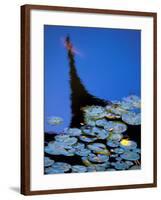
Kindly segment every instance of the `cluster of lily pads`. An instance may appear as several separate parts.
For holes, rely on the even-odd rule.
[[[45,170],[45,174],[65,173],[70,172],[82,172],[105,171],[125,170],[136,169],[140,169],[140,158],[141,150],[137,147],[137,143],[127,138],[128,130],[128,125],[133,125],[133,126],[141,124],[141,103],[140,98],[134,95],[132,95],[125,98],[121,101],[114,101],[110,104],[105,107],[99,106],[87,106],[82,108],[84,115],[84,121],[79,128],[67,128],[60,134],[56,134],[53,141],[49,141],[45,147],[45,153],[46,153],[44,162]],[[81,164],[74,165],[68,163],[68,158],[71,157],[75,157],[75,156],[79,158]],[[61,124],[63,120],[57,116],[56,119],[53,118],[49,120],[49,123],[55,125]],[[65,156],[65,159],[60,162],[54,160],[54,156]],[[126,137],[124,136],[126,131]]]

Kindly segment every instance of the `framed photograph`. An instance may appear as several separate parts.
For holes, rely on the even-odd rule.
[[[156,98],[157,82],[156,78],[157,52],[157,13],[98,9],[31,5],[23,5],[21,9],[21,193],[25,195],[94,191],[152,187],[157,187],[157,139],[156,130],[157,102]]]

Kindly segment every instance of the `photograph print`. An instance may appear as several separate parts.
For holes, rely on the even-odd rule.
[[[133,29],[122,29],[104,28],[46,25],[44,27],[44,174],[81,173],[103,172],[108,171],[110,172],[120,170],[141,170],[141,31]]]

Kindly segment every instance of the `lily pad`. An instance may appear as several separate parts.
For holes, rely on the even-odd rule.
[[[73,156],[75,151],[74,149],[73,149],[69,146],[65,144],[64,146],[64,143],[52,141],[53,142],[49,142],[48,144],[49,145],[45,147],[45,152],[52,155],[58,155]],[[67,150],[66,147],[69,147]]]
[[[109,112],[109,113],[106,114],[106,118],[109,119],[120,119],[122,117],[120,115]]]
[[[127,113],[122,115],[122,120],[126,123],[132,125],[140,125],[141,123],[141,115],[139,112],[138,114],[133,112],[129,112]]]
[[[92,119],[98,119],[102,118],[106,116],[106,112],[105,108],[104,108],[100,106],[87,106],[83,108],[84,113],[85,111],[86,116],[90,117]]]
[[[115,160],[120,161],[123,159],[120,157],[116,157]]]
[[[45,173],[50,174],[54,174],[63,173],[69,171],[71,167],[72,166],[68,164],[63,162],[56,162],[58,163],[54,163],[51,167],[45,169]]]
[[[104,144],[100,143],[95,143],[87,145],[88,149],[89,149],[96,153],[107,155],[109,155],[109,152]]]
[[[137,148],[133,149],[132,150],[132,151],[140,154],[141,153],[141,149]]]
[[[110,106],[106,106],[107,113],[108,112],[115,114],[116,119],[117,117],[116,116],[122,117],[121,116],[122,114],[127,112],[128,111],[120,106],[121,104],[121,102],[117,102],[113,104],[109,107]]]
[[[107,146],[112,147],[118,147],[120,143],[118,142],[120,141],[110,140],[108,141],[107,142]]]
[[[120,157],[121,157],[126,160],[133,161],[140,159],[140,155],[137,153],[130,151],[126,151],[126,152],[120,155]]]
[[[120,142],[120,147],[124,149],[135,149],[137,147],[137,143],[131,140],[126,139],[122,139]]]
[[[48,174],[57,174],[64,173],[64,171],[58,168],[58,169],[50,167],[49,167],[45,169],[45,173]]]
[[[46,167],[51,166],[54,162],[54,160],[52,160],[48,157],[44,157],[44,166]]]
[[[111,133],[109,137],[108,136],[108,140],[116,141],[120,141],[123,137],[124,136],[120,133]]]
[[[60,117],[52,116],[54,117],[50,117],[48,120],[48,124],[53,125],[59,125],[63,123],[63,119]]]
[[[98,119],[100,120],[96,120],[96,125],[102,127],[106,127],[104,126],[108,125],[108,121],[105,119]]]
[[[92,166],[88,166],[87,169],[88,172],[96,172],[97,171],[95,166],[93,164]]]
[[[92,130],[94,134],[95,134],[98,139],[105,139],[109,136],[109,132],[108,131],[101,128],[95,127],[94,126]]]
[[[89,154],[88,159],[90,160],[88,161],[99,163],[107,162],[109,160],[109,156],[100,154],[97,155],[93,154]]]
[[[92,129],[94,128],[88,125],[85,126],[81,127],[81,128],[83,135],[95,136],[95,135]]]
[[[84,157],[81,157],[81,159],[84,165],[88,167],[94,165],[89,161],[87,156]]]
[[[124,170],[129,168],[129,164],[128,166],[125,162],[118,161],[116,162],[112,165],[116,168],[114,169],[120,170]]]
[[[108,123],[104,128],[109,131],[113,131],[115,133],[122,133],[126,131],[127,129],[127,127],[124,123],[120,122],[116,121],[118,122],[113,121],[109,121]]]
[[[126,164],[130,166],[134,165],[133,164],[133,162],[131,161],[125,161]]]
[[[123,102],[127,102],[127,103],[131,104],[131,107],[138,108],[142,107],[141,106],[141,102],[139,97],[135,95],[130,95],[130,96],[123,98]]]
[[[82,133],[80,129],[76,128],[68,128],[64,130],[64,134],[65,133],[71,136],[80,136]]]
[[[98,137],[88,137],[84,135],[80,135],[82,136],[79,136],[79,139],[84,142],[91,143],[89,142],[93,142],[98,139],[96,138]]]
[[[87,117],[86,114],[84,118],[85,124],[92,126],[95,126],[96,125],[95,120],[91,119],[91,116],[90,118],[87,114]]]
[[[130,170],[137,170],[141,169],[141,166],[139,165],[135,165],[131,167],[130,166]]]
[[[71,167],[71,165],[67,163],[63,162],[55,162],[52,166],[53,169],[60,169],[64,171],[64,172],[69,171],[69,170]]]
[[[73,166],[72,167],[72,172],[78,173],[85,172],[87,171],[87,167],[86,167],[82,165],[75,165]]]
[[[113,151],[117,154],[121,154],[125,152],[126,151],[122,148],[115,148]]]
[[[55,135],[55,140],[60,143],[61,143],[61,145],[65,147],[65,146],[72,145],[76,143],[78,139],[75,137],[71,137],[68,135],[57,135],[56,137]]]
[[[87,156],[92,152],[90,150],[83,148],[79,149],[78,148],[75,152],[76,155],[83,156]]]

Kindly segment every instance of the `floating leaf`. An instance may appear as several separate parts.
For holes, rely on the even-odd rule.
[[[49,174],[53,174],[62,173],[69,171],[71,167],[72,166],[68,164],[63,162],[56,162],[50,167],[45,169],[45,173]]]
[[[72,147],[67,145],[67,144],[59,142],[51,141],[53,142],[49,142],[48,144],[49,145],[45,147],[45,152],[52,155],[62,155],[69,156],[73,156],[75,151],[76,150],[72,149]]]
[[[96,172],[97,171],[95,166],[93,164],[92,166],[88,166],[87,169],[88,172]]]
[[[80,129],[76,128],[66,128],[64,131],[64,133],[69,135],[72,136],[80,136],[82,133]]]
[[[53,170],[54,168],[57,169],[58,168],[64,171],[64,172],[68,171],[71,167],[71,165],[67,163],[63,162],[55,162],[52,166]]]
[[[45,171],[46,174],[55,174],[64,173],[64,171],[58,168],[54,168],[50,167],[48,168],[46,168]]]
[[[97,155],[93,154],[89,154],[88,159],[90,160],[88,161],[99,163],[105,162],[109,160],[109,156],[100,154]]]
[[[121,122],[109,121],[108,123],[104,128],[109,131],[113,131],[115,133],[122,133],[126,131],[127,130],[127,126],[123,123]]]
[[[127,102],[127,103],[131,104],[131,109],[132,107],[136,108],[140,108],[141,106],[141,102],[139,97],[135,95],[130,95],[130,96],[123,98],[123,102]]]
[[[121,117],[121,116],[117,114],[117,115],[113,113],[110,112],[106,114],[106,118],[109,119],[120,119]]]
[[[95,126],[95,120],[91,119],[91,116],[90,118],[87,114],[87,117],[86,114],[84,118],[85,124],[92,126]]]
[[[108,125],[108,121],[105,119],[98,119],[100,120],[96,120],[96,124],[97,126],[106,127],[104,126]]]
[[[90,150],[83,148],[79,149],[78,148],[75,152],[76,155],[83,156],[87,156],[92,152]]]
[[[133,162],[129,161],[125,161],[126,164],[130,166],[134,165],[133,164]]]
[[[126,139],[122,139],[120,142],[120,147],[122,147],[124,149],[135,149],[137,147],[137,143],[133,141]]]
[[[82,172],[86,172],[87,170],[87,168],[85,166],[81,165],[76,165],[72,166],[72,172],[81,173]]]
[[[106,171],[115,171],[117,170],[113,168],[110,168],[106,169]]]
[[[112,151],[114,151],[114,153],[119,154],[121,154],[125,152],[126,151],[122,148],[116,148]]]
[[[136,149],[132,149],[132,151],[140,154],[141,152],[142,151],[138,148],[134,148]]]
[[[105,145],[101,143],[95,143],[87,145],[88,148],[94,152],[100,154],[109,155],[109,151],[107,150]]]
[[[123,159],[120,157],[116,157],[115,160],[120,161]]]
[[[48,146],[45,147],[45,152],[52,155],[63,155],[67,153],[67,150],[64,149],[64,147],[54,142],[50,142],[49,141]]]
[[[44,157],[44,166],[46,167],[51,166],[54,162],[54,160],[52,160],[48,157]]]
[[[48,120],[48,124],[53,125],[59,125],[63,123],[63,119],[61,117],[57,117],[53,116],[54,117],[50,117]]]
[[[76,151],[82,149],[86,148],[85,147],[85,144],[78,142],[72,146]]]
[[[112,132],[108,138],[108,140],[116,141],[120,141],[123,137],[124,136],[120,133],[114,133]]]
[[[137,165],[135,165],[131,167],[130,170],[136,170],[141,169],[141,166]]]
[[[76,143],[78,139],[75,137],[71,137],[68,135],[57,135],[56,137],[55,135],[55,140],[61,144],[59,145],[65,146],[63,147],[67,146],[72,145]]]
[[[96,135],[98,139],[105,139],[109,136],[109,132],[108,131],[101,128],[95,127],[94,126],[92,130],[94,134],[95,135]]]
[[[90,117],[92,119],[97,119],[102,118],[106,116],[106,112],[105,108],[104,108],[100,106],[87,106],[83,108],[83,110],[86,114],[86,116]]]
[[[88,167],[93,165],[92,164],[90,161],[89,161],[87,156],[85,157],[83,157],[81,158],[84,165]]]
[[[107,142],[107,146],[114,147],[118,147],[120,143],[118,142],[120,141],[110,140],[108,141]]]
[[[126,151],[126,152],[120,155],[120,157],[121,157],[126,160],[134,161],[139,159],[140,158],[139,154],[131,151]]]
[[[139,113],[137,114],[133,112],[129,112],[127,113],[122,115],[122,120],[126,123],[132,125],[140,125],[141,123],[141,114]]]
[[[84,135],[95,136],[95,134],[92,129],[94,128],[88,125],[85,126],[81,127],[81,129]]]
[[[88,143],[93,142],[98,139],[95,137],[88,137],[84,135],[80,135],[82,136],[79,136],[79,139],[85,142],[90,142]]]
[[[113,167],[114,165],[115,169],[120,170],[124,170],[129,168],[129,164],[128,166],[125,162],[118,161],[114,163],[113,162]]]
[[[112,113],[116,116],[114,117],[117,118],[117,116],[120,118],[122,114],[127,112],[128,111],[120,106],[122,104],[119,102],[117,102],[113,104],[109,107],[110,106],[106,106],[106,108],[107,112]]]

